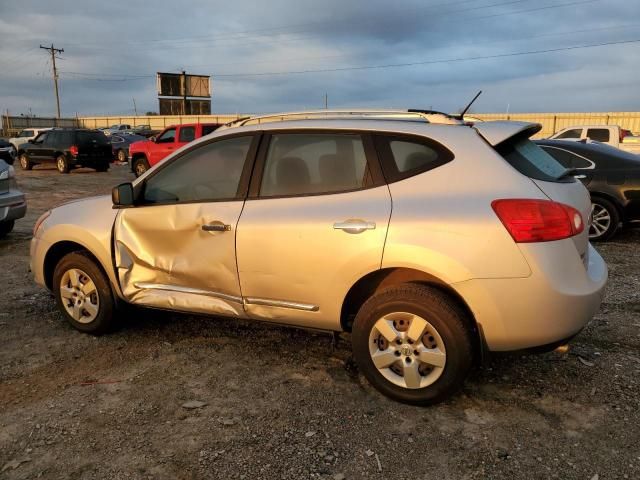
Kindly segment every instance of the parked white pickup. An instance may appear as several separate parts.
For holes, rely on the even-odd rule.
[[[640,154],[640,136],[634,136],[630,130],[624,129],[617,125],[582,125],[580,126],[573,126],[562,129],[550,137],[552,139],[575,140],[587,139],[607,144],[635,154]]]

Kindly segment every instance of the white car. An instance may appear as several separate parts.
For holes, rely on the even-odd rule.
[[[430,404],[445,399],[458,389],[481,352],[555,348],[579,333],[599,308],[607,279],[607,266],[589,242],[586,225],[592,209],[588,191],[572,173],[528,139],[540,130],[542,125],[516,122],[480,122],[471,126],[449,115],[404,111],[324,111],[241,119],[181,147],[133,182],[115,186],[111,196],[94,197],[52,209],[37,220],[31,245],[31,269],[37,283],[53,291],[62,315],[79,331],[97,334],[111,329],[122,316],[117,310],[124,304],[285,324],[321,330],[352,332],[353,355],[362,374],[386,396],[413,404]]]
[[[40,133],[47,130],[49,130],[53,127],[49,127],[45,128],[30,128],[24,129],[19,133],[17,137],[10,138],[9,141],[14,148],[16,152],[19,150],[19,146],[33,139]]]
[[[640,136],[633,136],[632,132],[617,125],[582,125],[580,126],[573,126],[562,129],[550,137],[550,139],[569,140],[589,140],[607,144],[613,147],[618,148],[636,154],[640,154]]]

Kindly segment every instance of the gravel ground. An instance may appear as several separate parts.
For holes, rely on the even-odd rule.
[[[333,347],[330,335],[230,320],[148,312],[141,314],[116,333],[97,338],[76,332],[62,320],[49,293],[36,286],[28,272],[29,239],[37,215],[66,200],[110,191],[111,186],[131,178],[126,167],[115,166],[106,174],[83,169],[65,176],[45,167],[18,173],[19,183],[28,196],[29,212],[8,238],[0,241],[0,259],[3,287],[0,297],[0,478],[156,479],[355,478],[469,479],[483,478],[640,479],[640,277],[640,229],[625,231],[611,243],[599,247],[610,267],[610,282],[602,311],[573,343],[569,354],[517,355],[495,357],[470,377],[462,392],[446,403],[427,409],[394,403],[371,389],[354,367],[347,334]]]

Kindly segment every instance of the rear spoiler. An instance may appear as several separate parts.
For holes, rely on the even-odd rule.
[[[504,142],[516,136],[523,138],[528,138],[536,134],[542,129],[542,125],[538,123],[521,122],[511,121],[492,121],[488,122],[482,122],[474,123],[473,127],[490,145],[495,146]]]

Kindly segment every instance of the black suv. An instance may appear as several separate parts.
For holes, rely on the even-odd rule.
[[[107,171],[113,158],[111,145],[107,137],[101,132],[97,130],[74,128],[56,128],[41,133],[35,138],[27,143],[20,145],[18,153],[19,162],[23,170],[30,170],[35,164],[55,162],[59,173],[69,173],[71,169],[78,167],[89,167],[101,171]]]

